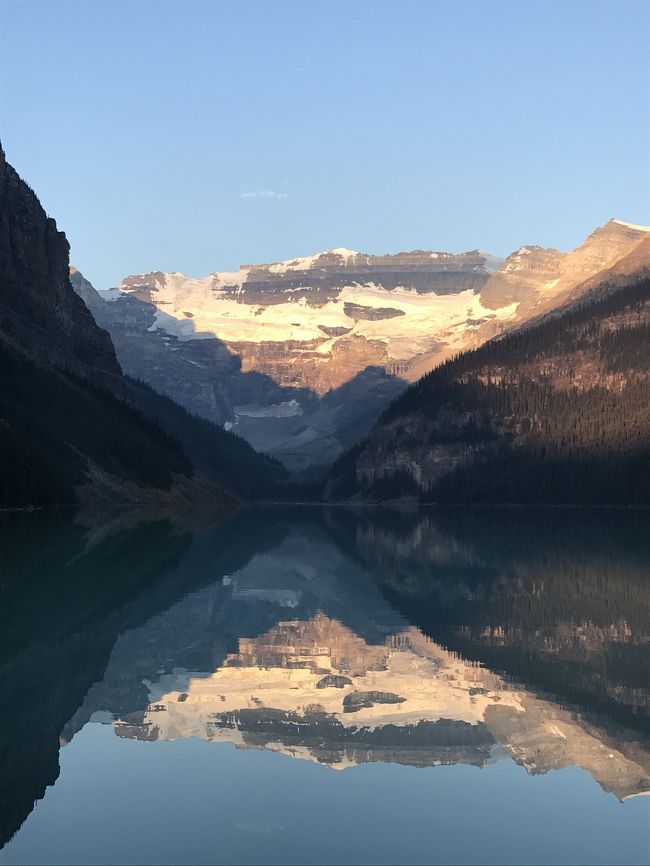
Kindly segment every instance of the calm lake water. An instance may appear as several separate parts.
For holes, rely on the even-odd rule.
[[[2,704],[0,771],[0,864],[420,863],[649,863],[650,855],[650,513],[496,509],[407,511],[267,507],[228,517],[127,512],[110,516],[33,513],[0,515],[0,692]]]

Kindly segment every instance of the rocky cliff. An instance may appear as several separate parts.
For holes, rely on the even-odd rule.
[[[93,382],[118,389],[121,373],[109,335],[97,326],[87,308],[71,289],[68,276],[69,246],[64,233],[58,230],[55,221],[47,216],[35,194],[6,160],[4,152],[0,150],[0,340],[39,363],[69,370]]]

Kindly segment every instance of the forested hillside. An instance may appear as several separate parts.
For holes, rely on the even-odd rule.
[[[435,502],[473,502],[650,505],[650,281],[647,277],[559,315],[458,356],[424,377],[388,409],[368,439],[338,460],[326,485],[325,497],[331,500],[354,498],[380,500],[408,497]]]
[[[148,497],[143,490],[158,491],[158,495],[168,494],[176,478],[182,477],[188,480],[193,476],[193,468],[177,441],[123,399],[72,374],[39,365],[0,342],[0,507],[42,506],[74,503],[94,496],[99,501],[137,502]],[[96,490],[88,489],[95,482]]]
[[[298,493],[298,486],[289,484],[289,473],[280,462],[269,456],[259,453],[243,439],[211,422],[192,414],[171,399],[159,393],[145,383],[126,377],[131,395],[139,408],[168,434],[179,441],[185,454],[207,479],[222,484],[242,497],[249,500],[290,498]]]

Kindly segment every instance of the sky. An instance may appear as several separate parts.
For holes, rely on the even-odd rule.
[[[121,2],[117,0],[0,0],[0,136],[8,159],[35,190],[71,243],[71,260],[99,289],[117,285],[126,274],[163,270],[199,276],[249,263],[277,261],[340,246],[376,254],[418,249],[458,252],[478,248],[502,256],[528,243],[570,250],[610,217],[650,224],[650,3],[645,0],[399,0],[274,0]]]

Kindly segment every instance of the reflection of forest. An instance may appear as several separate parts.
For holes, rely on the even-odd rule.
[[[101,679],[118,634],[167,608],[192,586],[210,580],[214,569],[237,569],[249,555],[237,531],[246,535],[246,520],[240,517],[235,528],[229,521],[219,522],[207,532],[193,522],[179,523],[136,508],[117,517],[101,515],[87,516],[84,522],[67,511],[0,514],[0,545],[2,549],[0,623],[0,689],[3,696],[3,735],[0,741],[0,841],[7,842],[32,809],[34,803],[58,777],[59,736],[93,683]],[[264,527],[257,527],[258,544],[272,544],[275,539],[264,535]],[[222,543],[226,532],[229,544]]]
[[[193,516],[179,520],[139,511],[84,523],[66,514],[7,514],[1,516],[2,580],[0,683],[6,707],[0,756],[2,840],[10,838],[57,775],[59,742],[70,740],[96,709],[110,711],[133,735],[154,725],[147,715],[152,696],[175,704],[164,725],[158,717],[159,736],[182,736],[182,724],[203,724],[192,712],[193,694],[205,697],[231,683],[211,738],[227,738],[235,713],[244,746],[261,747],[278,736],[290,752],[334,765],[358,762],[360,742],[371,759],[420,764],[486,761],[494,744],[511,743],[511,755],[524,764],[531,745],[538,750],[539,770],[549,766],[548,720],[574,737],[557,766],[581,759],[601,783],[621,796],[642,789],[650,772],[647,752],[650,612],[648,515],[635,513],[502,510],[393,512],[382,510],[266,508],[216,520]],[[304,695],[277,680],[259,708],[245,705],[241,683],[262,667],[301,675]],[[443,678],[453,670],[463,707],[442,724]],[[608,775],[600,770],[599,748],[623,755]],[[315,687],[325,676],[346,676],[343,690]],[[508,692],[525,706],[527,716],[507,712]],[[180,690],[171,676],[176,668],[193,673]],[[324,658],[309,655],[315,646],[329,650]],[[377,700],[377,695],[396,694],[402,702]],[[180,732],[164,728],[174,713]],[[351,736],[350,719],[367,732]],[[336,708],[350,692],[347,712]],[[456,654],[491,669],[465,664]],[[418,637],[420,629],[439,646]]]
[[[418,512],[374,512],[372,521],[361,511],[355,524],[338,519],[333,509],[327,521],[352,554],[366,565],[398,610],[434,639],[467,657],[510,675],[530,687],[576,705],[586,713],[601,713],[648,736],[650,727],[650,512],[555,509],[424,509]]]

